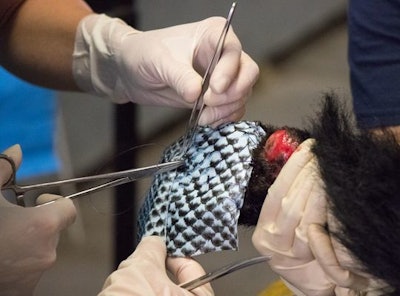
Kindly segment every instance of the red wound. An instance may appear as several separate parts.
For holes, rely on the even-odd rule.
[[[264,145],[264,156],[267,161],[271,163],[281,161],[286,162],[299,145],[298,141],[291,138],[289,134],[286,130],[278,130],[271,134]]]

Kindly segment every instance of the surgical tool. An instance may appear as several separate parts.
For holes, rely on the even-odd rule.
[[[73,194],[63,197],[65,198],[72,199],[92,193],[108,188],[114,187],[120,185],[140,179],[153,176],[157,174],[173,170],[179,167],[183,164],[183,160],[179,160],[153,165],[116,172],[102,174],[56,181],[29,185],[16,185],[16,167],[12,158],[4,154],[0,154],[0,158],[8,161],[12,168],[12,175],[5,185],[1,189],[2,193],[6,195],[6,193],[11,191],[16,198],[16,203],[21,206],[28,206],[24,197],[25,193],[34,190],[54,188],[62,185],[94,181],[103,180],[108,180],[107,182]]]
[[[189,120],[188,126],[183,140],[182,151],[182,157],[186,153],[193,139],[197,125],[198,125],[199,119],[205,106],[203,98],[205,93],[209,87],[210,77],[216,66],[222,54],[223,49],[226,37],[229,30],[236,6],[236,2],[233,2],[228,15],[224,26],[212,58],[210,62],[202,79],[202,85],[201,92],[199,96],[193,106]]]
[[[228,274],[232,273],[236,271],[256,264],[268,261],[271,259],[271,256],[261,256],[255,257],[249,259],[245,259],[225,266],[212,272],[210,272],[198,278],[182,284],[178,286],[186,289],[190,291],[196,288]]]

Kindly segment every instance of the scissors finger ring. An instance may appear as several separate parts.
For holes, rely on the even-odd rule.
[[[0,154],[0,159],[4,159],[5,160],[10,164],[12,171],[12,172],[9,178],[2,186],[6,186],[12,183],[16,180],[16,166],[14,160],[9,156],[5,154]]]

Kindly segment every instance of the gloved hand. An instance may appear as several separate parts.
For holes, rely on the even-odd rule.
[[[99,296],[117,295],[122,296],[135,295],[158,296],[160,295],[167,296],[199,295],[197,296],[214,295],[210,285],[207,284],[195,289],[190,292],[184,289],[180,288],[169,279],[166,272],[166,265],[168,269],[175,277],[179,283],[183,283],[198,277],[205,273],[201,266],[195,261],[189,258],[168,258],[166,263],[166,250],[165,243],[160,237],[154,236],[149,236],[143,238],[132,255],[122,262],[116,271],[111,274],[107,279]]]
[[[273,185],[270,187],[259,217],[259,220],[252,238],[255,247],[262,255],[273,255],[269,263],[272,269],[279,274],[289,287],[297,295],[313,296],[318,295],[333,295],[334,285],[328,278],[309,248],[307,233],[309,225],[321,221],[326,215],[326,205],[325,196],[317,170],[315,157],[310,151],[313,140],[309,139],[302,143],[285,164]]]
[[[273,185],[270,188],[262,209],[256,229],[253,235],[253,244],[262,255],[273,255],[269,263],[272,269],[279,274],[290,289],[298,296],[357,295],[355,291],[366,291],[368,286],[371,282],[366,278],[343,268],[336,258],[335,251],[331,244],[331,239],[323,229],[327,222],[327,212],[326,195],[318,171],[316,160],[310,150],[314,140],[309,139],[302,143],[285,164]]]
[[[61,231],[73,222],[76,214],[73,204],[70,200],[61,199],[50,204],[35,208],[25,208],[11,204],[0,194],[0,287],[1,295],[32,295],[35,287],[44,271],[52,266],[56,258],[56,247],[58,242],[60,230]],[[8,162],[4,160],[0,160],[0,184],[4,184],[9,180],[12,171]],[[20,164],[22,155],[20,147],[16,145],[2,152],[13,158],[17,167]],[[43,195],[53,199],[58,196],[53,195]]]
[[[158,30],[143,32],[134,29],[118,19],[100,15],[91,15],[84,18],[78,26],[73,57],[73,74],[77,84],[83,90],[97,95],[111,97],[115,102],[122,103],[130,101],[143,104],[160,105],[178,107],[191,107],[200,94],[202,77],[199,73],[204,73],[212,57],[225,22],[222,17],[214,17],[199,22],[181,25]],[[226,38],[222,56],[211,77],[209,89],[204,96],[205,108],[200,119],[200,124],[216,124],[239,119],[245,113],[245,103],[258,77],[259,69],[253,60],[243,51],[240,42],[231,28]]]
[[[328,234],[324,226],[327,222],[330,229],[334,229],[337,223],[334,217],[328,213],[328,219],[321,220],[318,224],[310,224],[308,231],[309,245],[316,259],[327,276],[336,285],[334,295],[342,296],[355,295],[364,295],[368,296],[385,295],[389,294],[390,288],[387,284],[374,278],[370,275],[366,274],[358,267],[358,263],[340,243]]]

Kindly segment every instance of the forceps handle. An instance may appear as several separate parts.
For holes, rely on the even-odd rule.
[[[136,180],[128,177],[123,177],[125,178],[121,178],[104,183],[97,186],[86,189],[63,197],[64,198],[68,199],[72,199],[90,194],[108,188],[110,188],[128,183],[133,181]],[[34,207],[40,207],[47,204],[51,204],[57,200],[51,200],[37,205]]]
[[[225,266],[215,271],[206,274],[198,278],[180,285],[179,286],[190,291],[196,288],[212,281],[219,278],[236,271],[259,263],[269,261],[271,258],[271,256],[260,256],[248,259],[247,259]]]
[[[173,161],[139,169],[141,172],[145,169],[149,168],[149,170],[145,170],[144,173],[139,176],[136,174],[130,176],[130,175],[126,173],[127,171],[123,171],[115,173],[94,176],[97,180],[99,176],[103,179],[103,176],[107,175],[108,179],[110,174],[114,176],[124,176],[117,179],[112,180],[90,188],[65,196],[63,198],[69,199],[73,199],[103,190],[104,189],[110,188],[132,182],[136,180],[141,177],[149,175],[154,174],[165,172],[178,167],[182,164],[182,160]],[[55,201],[51,201],[38,205],[41,206]],[[128,173],[132,171],[137,171],[138,169],[128,170]],[[92,177],[83,177],[88,178],[92,179]],[[149,171],[153,172],[150,174]]]
[[[236,2],[233,2],[225,23],[224,27],[217,43],[217,46],[215,50],[211,60],[207,68],[202,80],[202,85],[201,92],[199,96],[195,102],[193,107],[191,113],[186,134],[183,143],[182,148],[183,146],[182,156],[186,153],[190,143],[192,141],[195,127],[198,125],[198,122],[205,105],[203,99],[203,97],[209,86],[209,82],[211,75],[219,60],[222,54],[223,48],[225,41],[233,16],[236,6]],[[199,108],[200,102],[201,104]]]
[[[121,179],[128,178],[127,182],[154,175],[154,174],[159,173],[165,172],[178,167],[183,164],[181,160],[176,160],[178,161],[174,161],[148,166],[149,167],[138,168],[122,171],[110,173],[101,174],[92,176],[81,177],[38,184],[26,185],[15,185],[15,189],[17,193],[23,193],[27,191],[38,189],[43,189],[69,184],[87,182],[99,180],[110,179]],[[6,189],[7,187],[3,188]]]

